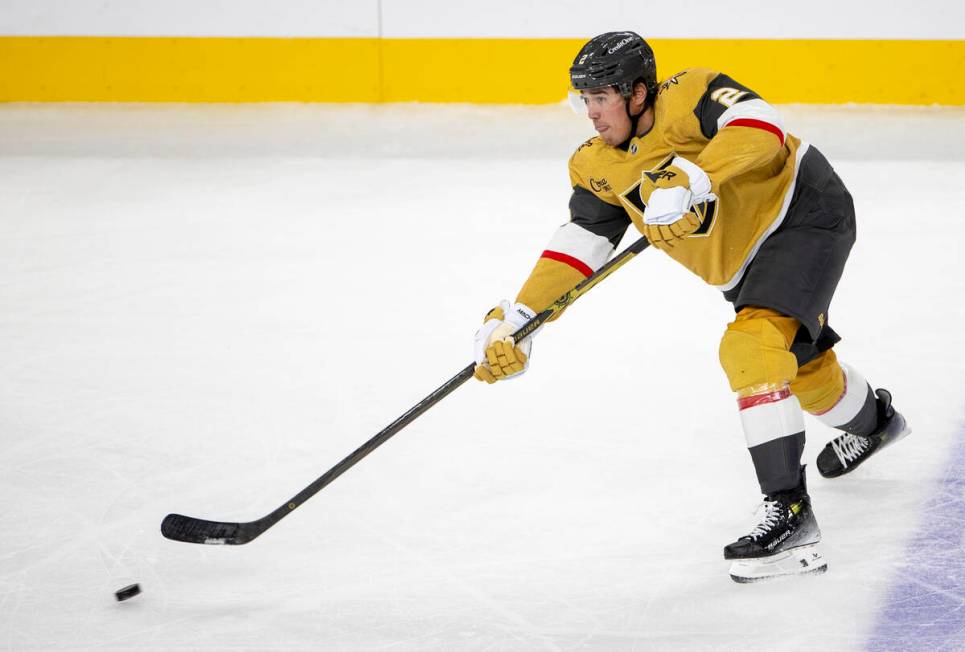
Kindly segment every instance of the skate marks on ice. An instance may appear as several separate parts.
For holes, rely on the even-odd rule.
[[[873,651],[902,650],[965,650],[965,547],[963,537],[965,530],[965,421],[958,428],[958,440],[944,474],[937,482],[933,494],[922,507],[918,530],[897,566],[895,581],[869,641],[868,649]]]
[[[4,199],[0,342],[0,495],[7,499],[0,544],[0,649],[517,650],[857,650],[865,646],[904,532],[911,532],[920,510],[910,494],[931,472],[952,431],[934,431],[942,446],[919,447],[905,485],[897,482],[903,446],[856,482],[814,483],[829,544],[829,574],[745,587],[730,582],[718,547],[734,534],[733,505],[756,494],[732,405],[715,364],[717,326],[707,327],[707,311],[728,308],[670,261],[647,255],[541,338],[539,360],[528,379],[511,388],[465,389],[327,491],[325,498],[250,551],[187,547],[160,539],[156,524],[171,509],[248,517],[276,506],[260,497],[315,476],[411,404],[396,378],[406,378],[419,399],[450,372],[489,301],[531,268],[533,249],[545,245],[548,210],[566,210],[565,161],[576,141],[548,110],[485,109],[509,119],[482,121],[475,109],[457,108],[445,121],[400,128],[440,109],[158,107],[6,107],[0,110],[0,199]],[[900,401],[944,423],[962,383],[918,380],[960,373],[948,350],[961,350],[958,256],[934,254],[961,239],[962,189],[935,181],[961,172],[963,119],[955,113],[929,127],[933,150],[902,149],[871,120],[856,131],[854,115],[822,132],[815,116],[801,131],[830,155],[854,153],[838,166],[867,219],[840,295],[842,330],[859,336],[876,317],[886,292],[868,292],[902,253],[902,273],[887,276],[903,306],[888,317],[889,331],[920,334],[881,357],[881,339],[848,338],[848,359],[880,362],[882,378],[907,378]],[[406,286],[446,300],[436,329],[376,317],[412,310],[403,292],[385,292],[385,270],[405,275]],[[672,315],[685,352],[637,344],[655,313],[636,297],[649,286],[659,271],[661,304]],[[582,385],[560,383],[571,351],[604,322],[615,331],[611,353],[625,363],[580,364]],[[372,383],[373,364],[358,363],[360,349],[373,361],[394,358],[403,337],[438,356],[442,373],[406,362]],[[466,417],[496,396],[515,422],[495,429]],[[889,487],[901,489],[904,500],[889,498],[886,517],[854,509]],[[499,271],[477,241],[515,234]],[[688,404],[696,394],[720,412],[655,410],[642,422],[642,406]],[[146,594],[119,606],[111,595],[131,574]],[[940,221],[935,231],[908,231],[907,215],[926,210]],[[356,319],[348,346],[329,347],[325,339],[345,336],[335,306]],[[550,387],[581,392],[562,418]],[[372,265],[355,268],[360,224]],[[843,141],[845,134],[875,143],[874,152]],[[945,596],[962,593],[928,578]],[[809,627],[788,629],[788,612]],[[947,647],[961,642],[950,625]],[[686,313],[701,292],[707,302]]]
[[[492,612],[502,623],[497,628],[517,643],[531,649],[548,650],[552,652],[563,652],[561,648],[535,624],[530,621],[518,610],[480,589],[472,582],[446,570],[432,559],[404,543],[401,538],[393,537],[367,525],[363,520],[349,516],[349,520],[362,531],[366,532],[371,539],[378,541],[392,552],[397,558],[405,560],[405,564],[428,575],[441,575],[442,581],[480,606],[483,610]],[[417,643],[417,639],[405,642],[411,644]]]

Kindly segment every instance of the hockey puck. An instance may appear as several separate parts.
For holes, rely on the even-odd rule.
[[[115,596],[118,602],[127,600],[141,593],[140,585],[136,583],[122,588],[115,592]]]

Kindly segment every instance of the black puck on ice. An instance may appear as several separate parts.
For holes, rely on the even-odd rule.
[[[115,594],[117,601],[125,601],[141,593],[141,590],[139,584],[135,583],[118,590]]]

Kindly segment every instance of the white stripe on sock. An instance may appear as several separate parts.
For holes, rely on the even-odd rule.
[[[803,412],[797,397],[791,395],[787,398],[779,401],[766,403],[747,408],[740,411],[740,415],[747,444],[749,448],[774,440],[799,433],[804,431],[804,425]]]
[[[847,424],[858,415],[865,403],[869,392],[869,386],[865,378],[856,370],[845,364],[841,364],[845,377],[845,389],[843,395],[831,409],[821,414],[814,415],[824,424],[834,428]]]

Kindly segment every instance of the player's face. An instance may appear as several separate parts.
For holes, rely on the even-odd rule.
[[[586,108],[587,116],[593,123],[602,140],[612,146],[622,143],[630,136],[631,120],[627,113],[625,100],[615,88],[608,87],[601,89],[594,89],[581,92],[580,96]]]

